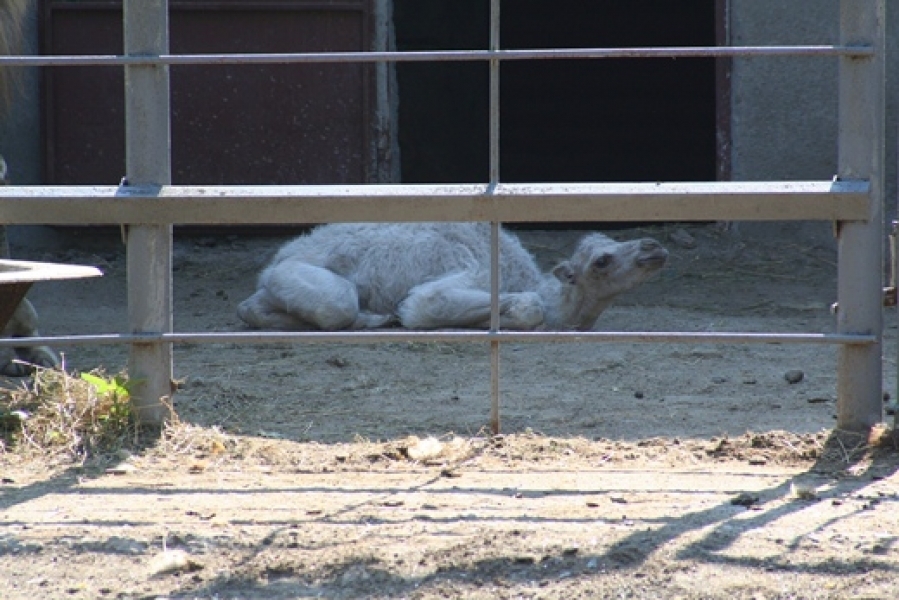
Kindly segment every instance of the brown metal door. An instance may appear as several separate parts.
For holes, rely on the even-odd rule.
[[[371,66],[358,64],[298,64],[290,65],[212,65],[171,67],[173,184],[311,184],[368,182],[371,105]],[[371,0],[328,2],[301,0],[255,2],[244,0],[190,0],[170,3],[171,52],[175,54],[361,51],[370,48]],[[68,67],[44,69],[43,103],[45,156],[45,180],[52,184],[115,184],[124,174],[123,72],[118,67]],[[41,47],[43,54],[123,54],[121,0],[77,2],[46,0],[41,5]]]

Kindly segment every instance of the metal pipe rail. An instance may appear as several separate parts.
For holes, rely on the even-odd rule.
[[[440,331],[376,331],[302,332],[189,332],[45,336],[29,338],[0,338],[0,347],[17,347],[47,345],[97,345],[165,343],[180,344],[213,344],[236,343],[249,344],[332,343],[392,343],[409,341],[420,342],[468,343],[473,342],[530,343],[679,343],[702,344],[749,344],[756,343],[779,344],[866,345],[877,343],[877,336],[862,334],[695,332],[594,332]]]
[[[508,222],[790,220],[866,221],[870,213],[870,182],[862,180],[836,181],[533,184],[409,185],[243,186],[0,186],[0,213],[5,224],[106,225],[133,224],[248,224],[350,222],[475,221]]]
[[[267,64],[408,62],[452,62],[569,59],[672,58],[704,58],[786,56],[847,57],[859,58],[872,56],[874,49],[868,45],[793,45],[787,46],[669,47],[534,49],[461,50],[421,51],[304,53],[249,53],[173,55],[161,54],[157,56],[84,55],[32,56],[0,56],[0,67],[116,66]]]

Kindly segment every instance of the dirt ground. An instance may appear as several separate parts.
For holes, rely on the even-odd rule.
[[[482,344],[393,343],[389,344],[193,345],[175,349],[178,424],[161,444],[82,465],[18,459],[14,454],[0,455],[0,597],[16,598],[895,598],[899,572],[899,457],[890,444],[874,452],[865,439],[834,435],[836,348],[800,345],[611,344],[509,344],[501,350],[502,436],[489,436],[489,359]],[[764,225],[724,229],[709,225],[683,226],[696,242],[693,249],[672,242],[677,226],[613,231],[614,237],[655,236],[672,250],[671,263],[659,277],[620,301],[599,320],[598,329],[632,331],[727,331],[830,332],[835,324],[828,308],[836,294],[835,249],[826,226],[769,225],[778,235],[761,235]],[[40,284],[31,293],[47,334],[120,332],[126,329],[125,255],[116,231],[28,230],[12,237],[18,258],[96,265],[105,272],[103,279]],[[174,256],[175,331],[242,331],[234,307],[252,291],[260,267],[287,236],[227,232],[178,234]],[[127,362],[127,348],[116,346],[63,347],[67,369],[121,371]],[[529,230],[520,235],[546,266],[565,255],[582,232]],[[896,395],[896,313],[885,311],[884,389]]]

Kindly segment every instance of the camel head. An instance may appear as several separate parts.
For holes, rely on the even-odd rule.
[[[619,295],[637,287],[662,268],[667,262],[668,252],[659,242],[650,238],[622,242],[618,242],[601,234],[591,234],[582,239],[571,258],[559,264],[552,270],[552,274],[560,284],[558,306],[547,306],[547,327],[555,329],[591,330],[601,313]]]

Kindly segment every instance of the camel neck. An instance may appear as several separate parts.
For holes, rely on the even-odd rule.
[[[591,330],[601,314],[611,303],[609,299],[589,298],[578,286],[564,285],[554,278],[547,280],[541,288],[540,293],[544,303],[545,317],[544,323],[549,330],[563,330],[586,331]]]

